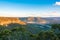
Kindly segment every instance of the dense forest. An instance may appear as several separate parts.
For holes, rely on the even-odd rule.
[[[48,25],[52,27],[50,27],[45,29],[46,28],[41,28],[40,26],[42,25],[38,25],[38,28],[37,25],[33,24],[35,25],[31,24],[24,25],[16,24],[10,24],[7,26],[1,26],[0,24],[0,40],[60,40],[60,24],[52,24]],[[44,27],[46,27],[45,25]]]

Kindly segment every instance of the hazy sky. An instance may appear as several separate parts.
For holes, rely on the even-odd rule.
[[[34,16],[47,17],[60,17],[60,0],[0,0],[0,16],[6,16],[13,17],[11,16],[16,17],[21,17]]]

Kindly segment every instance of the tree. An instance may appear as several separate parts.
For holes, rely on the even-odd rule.
[[[11,31],[7,29],[3,30],[0,32],[0,38],[2,38],[2,40],[10,40],[10,37],[9,36],[11,35]]]

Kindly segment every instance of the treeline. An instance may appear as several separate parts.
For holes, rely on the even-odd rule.
[[[60,40],[60,24],[53,24],[49,26],[52,26],[50,30],[45,30],[47,31],[41,30],[37,33],[35,34],[28,30],[27,29],[28,26],[26,25],[13,24],[8,25],[10,26],[0,26],[0,40]],[[32,29],[32,31],[33,31],[33,30]],[[35,29],[35,31],[36,31],[36,30]]]

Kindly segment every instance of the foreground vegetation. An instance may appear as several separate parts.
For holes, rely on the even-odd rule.
[[[28,25],[30,26],[26,25],[23,25],[15,24],[10,24],[7,26],[0,26],[0,40],[60,40],[60,24],[53,24],[49,26],[52,26],[51,29],[47,30],[40,30],[39,28],[32,26]],[[34,31],[35,31],[35,32],[34,33]]]

